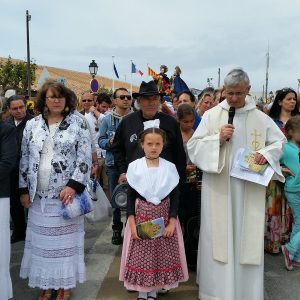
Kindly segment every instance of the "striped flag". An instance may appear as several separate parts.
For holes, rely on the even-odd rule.
[[[116,77],[119,79],[119,76],[114,62],[113,65],[113,66]]]
[[[131,73],[137,73],[141,75],[139,76],[143,76],[144,73],[140,70],[136,68],[136,66],[132,61],[131,69]]]
[[[155,76],[159,75],[152,69],[153,68],[148,67],[148,75],[152,77]]]

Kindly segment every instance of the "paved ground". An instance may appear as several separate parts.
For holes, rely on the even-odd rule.
[[[130,293],[126,291],[118,280],[119,265],[121,248],[110,244],[111,234],[109,221],[92,224],[86,224],[86,238],[85,246],[87,269],[87,281],[83,284],[79,284],[73,292],[72,300],[131,300],[136,299],[136,293]],[[265,255],[265,300],[300,300],[300,267],[290,272],[286,271],[283,264],[283,259],[281,255],[273,256],[269,255]],[[39,290],[28,288],[26,280],[21,280],[18,276],[24,245],[23,241],[12,245],[11,272],[14,291],[14,300],[34,300],[38,299]],[[197,300],[197,287],[195,283],[195,273],[190,273],[190,279],[187,283],[181,284],[179,288],[159,298],[165,300],[171,299],[176,300]]]

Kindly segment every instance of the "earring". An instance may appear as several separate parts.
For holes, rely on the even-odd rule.
[[[49,110],[47,106],[44,106],[43,113],[44,118],[47,118],[48,116],[48,114]]]
[[[70,110],[70,109],[67,105],[64,109],[64,112],[68,113]]]

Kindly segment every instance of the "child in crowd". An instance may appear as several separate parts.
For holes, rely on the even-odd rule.
[[[200,222],[201,188],[201,172],[191,161],[188,155],[186,144],[192,136],[194,132],[193,128],[195,120],[193,108],[188,104],[182,104],[178,107],[177,114],[177,119],[180,129],[186,154],[186,161],[187,165],[186,170],[186,182],[183,184],[180,196],[179,213],[179,219],[183,228],[187,262],[190,269],[195,271],[196,269]]]
[[[291,175],[286,178],[284,189],[288,204],[291,208],[294,219],[294,224],[290,239],[288,243],[282,246],[282,250],[284,257],[287,270],[292,270],[294,265],[300,266],[300,154],[299,150],[300,138],[300,116],[294,116],[288,120],[285,126],[286,134],[288,141],[284,146],[283,155],[281,159],[282,164],[289,169]]]
[[[166,142],[166,135],[164,131],[159,128],[159,119],[144,122],[144,130],[140,136],[140,140],[145,156],[130,163],[126,175],[129,186],[127,204],[127,208],[128,220],[125,231],[120,272],[120,280],[124,282],[124,286],[130,290],[135,290],[139,292],[138,300],[153,300],[157,299],[157,290],[163,289],[169,289],[177,287],[179,282],[187,281],[188,275],[182,235],[181,229],[177,217],[179,194],[178,189],[179,177],[175,165],[159,156]],[[156,219],[163,217],[165,228],[162,236],[150,239],[143,239],[138,234],[136,226],[138,224]]]

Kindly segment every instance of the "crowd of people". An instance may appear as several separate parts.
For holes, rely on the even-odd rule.
[[[5,109],[0,101],[0,238],[0,300],[12,299],[12,286],[9,269],[11,243],[26,240],[19,277],[27,279],[29,287],[41,289],[38,300],[47,300],[55,296],[57,300],[71,299],[71,290],[86,279],[84,255],[84,214],[67,220],[61,216],[61,207],[70,205],[78,195],[83,193],[90,178],[97,178],[109,200],[119,185],[127,184],[127,213],[113,203],[111,244],[123,246],[119,278],[127,290],[138,291],[138,300],[156,300],[159,293],[167,292],[188,279],[188,270],[197,272],[197,283],[199,287],[199,299],[246,300],[264,300],[264,252],[283,254],[283,263],[288,271],[300,265],[300,118],[296,92],[288,87],[278,90],[272,104],[263,108],[257,105],[251,96],[249,76],[241,69],[234,69],[226,75],[222,89],[205,88],[197,97],[185,85],[183,90],[171,91],[167,97],[156,81],[142,82],[138,92],[132,94],[125,88],[117,88],[111,97],[104,93],[94,94],[89,91],[83,91],[79,100],[72,90],[60,83],[49,79],[38,92],[33,116],[27,111],[25,97],[16,94],[5,101]],[[252,150],[255,166],[267,165],[275,172],[267,187],[263,185],[231,176],[231,169],[240,148]],[[146,222],[148,232],[140,232]]]

